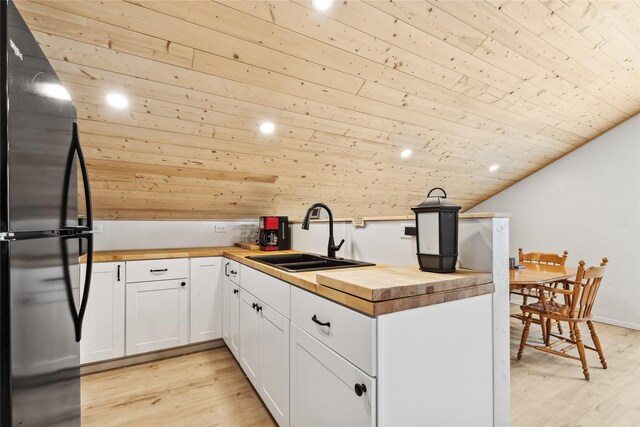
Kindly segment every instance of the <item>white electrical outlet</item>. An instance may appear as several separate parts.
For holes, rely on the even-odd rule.
[[[102,234],[103,232],[102,225],[96,224],[94,224],[92,230],[94,234]]]
[[[218,233],[227,233],[228,231],[228,225],[224,224],[216,224],[215,227],[215,232]]]

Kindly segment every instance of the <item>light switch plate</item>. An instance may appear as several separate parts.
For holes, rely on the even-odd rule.
[[[93,227],[92,232],[95,234],[101,234],[103,233],[103,229],[101,224],[94,224]]]

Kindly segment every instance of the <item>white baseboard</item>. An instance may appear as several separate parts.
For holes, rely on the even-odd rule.
[[[593,320],[597,322],[609,324],[635,330],[640,330],[640,324],[622,321],[616,319],[612,319],[599,316],[593,316]]]
[[[608,318],[599,316],[593,316],[593,320],[597,322],[608,324],[635,330],[640,330],[640,324],[622,321],[615,319]],[[519,305],[522,303],[519,301],[511,300],[510,303],[514,305]]]

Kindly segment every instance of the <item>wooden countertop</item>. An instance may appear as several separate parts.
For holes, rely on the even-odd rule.
[[[106,262],[125,261],[142,260],[159,259],[182,258],[207,257],[222,256],[223,252],[240,251],[246,250],[239,247],[229,246],[221,246],[219,247],[199,247],[181,248],[159,249],[140,249],[128,250],[94,251],[94,262]],[[86,262],[86,256],[80,257],[80,262]]]
[[[444,274],[421,272],[417,266],[395,267],[381,265],[332,270],[291,273],[248,259],[252,255],[266,255],[262,251],[245,249],[235,246],[222,247],[196,247],[188,248],[99,251],[94,252],[94,262],[106,262],[199,257],[224,256],[294,285],[324,297],[372,317],[399,311],[461,299],[494,292],[491,273],[459,269],[456,273]],[[295,253],[298,251],[277,251],[268,254]],[[83,256],[80,262],[86,262]]]
[[[324,297],[372,317],[385,314],[495,292],[491,273],[487,273],[468,270],[460,270],[452,274],[440,274],[421,272],[417,266],[407,267],[392,267],[381,265],[351,268],[338,270],[291,273],[248,259],[248,256],[266,254],[259,251],[223,252],[223,256]],[[294,253],[297,251],[280,251],[272,253]]]

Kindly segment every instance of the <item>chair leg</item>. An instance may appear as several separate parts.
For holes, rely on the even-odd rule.
[[[527,341],[528,336],[530,327],[532,320],[532,314],[528,314],[525,325],[521,339],[519,350],[517,354],[517,359],[520,360],[522,356],[525,345]]]
[[[547,325],[545,320],[543,316],[541,314],[539,317],[541,330],[542,334],[542,339],[546,346],[547,342]]]
[[[579,354],[583,369],[583,373],[587,382],[590,378],[590,376],[586,359],[585,348],[581,336],[580,330],[577,324],[578,323],[574,323],[574,330],[576,338],[576,342],[578,349]]]
[[[572,322],[568,322],[569,327],[570,339],[571,341],[575,341],[576,337],[575,339],[574,325]]]
[[[598,352],[603,369],[607,369],[607,364],[604,357],[603,352],[601,345],[601,344],[597,335],[592,321],[588,320],[587,323],[588,326],[591,334],[592,339]]]
[[[546,321],[546,330],[547,334],[545,338],[545,345],[547,345],[548,347],[550,340],[550,335],[552,331],[552,323],[550,318],[547,318]]]
[[[523,295],[523,306],[525,306],[527,305],[528,297],[525,295]],[[525,316],[525,312],[523,311],[521,312],[522,316],[522,324],[524,325],[526,323]]]
[[[560,335],[564,334],[563,333],[562,326],[561,327],[561,323],[558,319],[556,322],[557,324],[557,328]]]

